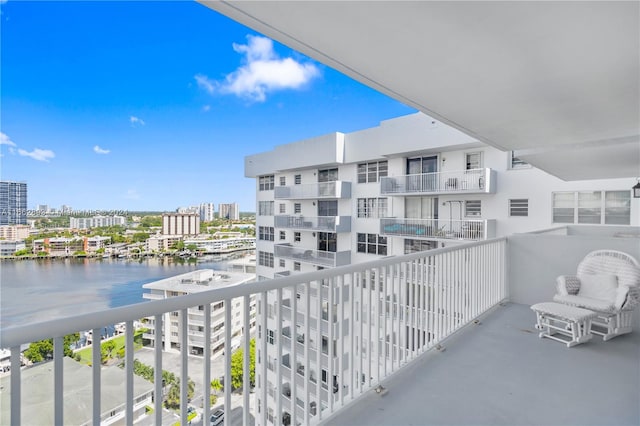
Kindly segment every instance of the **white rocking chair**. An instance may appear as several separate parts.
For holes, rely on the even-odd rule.
[[[611,250],[600,250],[589,253],[578,266],[576,276],[561,275],[557,279],[557,292],[553,301],[594,311],[599,315],[592,322],[592,333],[603,336],[604,341],[632,331],[633,310],[640,302],[640,267],[637,260],[631,256],[623,252]]]

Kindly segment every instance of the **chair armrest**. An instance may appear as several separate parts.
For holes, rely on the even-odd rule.
[[[614,306],[617,311],[622,309],[622,308],[625,304],[630,289],[626,286],[618,286],[616,294],[616,298],[614,304]]]
[[[580,287],[580,279],[576,276],[562,275],[556,278],[557,286],[557,293],[560,295],[574,295],[578,294]]]

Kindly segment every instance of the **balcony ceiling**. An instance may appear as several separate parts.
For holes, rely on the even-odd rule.
[[[199,0],[205,5],[373,88],[446,123],[488,144],[503,150],[514,150],[520,158],[565,180],[640,176],[640,2],[589,1],[581,2],[404,2],[242,1],[232,2]],[[579,161],[572,160],[579,152]]]

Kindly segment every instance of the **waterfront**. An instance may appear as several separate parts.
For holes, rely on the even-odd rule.
[[[153,258],[137,260],[107,259],[44,259],[22,262],[5,261],[0,264],[0,320],[4,328],[14,325],[42,322],[52,318],[70,316],[120,306],[144,302],[142,286],[146,283],[203,268],[227,270],[227,261],[254,253],[251,251],[200,259],[196,262],[169,258]]]

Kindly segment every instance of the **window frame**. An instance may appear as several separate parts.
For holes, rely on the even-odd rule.
[[[529,198],[514,198],[514,199],[508,199],[509,217],[529,217]]]

